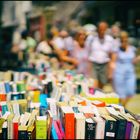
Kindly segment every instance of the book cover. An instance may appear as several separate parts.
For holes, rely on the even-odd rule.
[[[95,136],[96,124],[91,118],[86,118],[85,123],[85,139],[95,139]]]
[[[36,125],[36,139],[46,139],[47,137],[47,120],[46,116],[37,116]]]
[[[83,113],[75,113],[75,139],[85,139],[85,115],[84,117]]]
[[[62,139],[66,138],[65,137],[64,128],[63,129],[62,124],[60,120],[56,120],[61,134],[62,135]]]
[[[75,124],[74,113],[71,107],[67,106],[63,106],[61,107],[63,114],[63,122],[65,133],[65,139],[74,139],[75,135]]]
[[[10,114],[7,119],[8,127],[8,139],[13,139],[13,121],[12,123],[14,116],[14,114]]]
[[[8,107],[6,103],[5,102],[2,106],[2,115],[3,115],[8,111]]]
[[[58,137],[53,123],[52,122],[51,135],[51,139],[58,139]]]
[[[102,115],[102,116],[105,121],[105,128],[104,139],[114,139],[115,138],[116,126],[116,120],[110,116],[106,115]]]
[[[36,136],[35,125],[30,125],[29,127],[28,125],[27,131],[27,135],[28,139],[36,139]]]
[[[2,127],[5,120],[4,118],[0,118],[0,130],[2,130]]]
[[[27,127],[28,126],[23,126],[19,125],[18,128],[18,139],[27,139],[28,138]]]
[[[47,111],[48,121],[48,139],[50,139],[51,134],[51,130],[53,118],[52,114],[50,110]]]
[[[125,135],[127,123],[127,120],[117,115],[118,116],[111,114],[112,117],[115,118],[116,122],[116,129],[117,127],[115,134],[116,132],[115,137],[117,139],[125,139]]]
[[[95,139],[104,139],[104,134],[105,126],[105,122],[102,118],[98,116],[99,117],[92,117],[92,118],[96,123],[96,130]]]
[[[53,124],[57,134],[58,138],[58,139],[62,139],[63,137],[61,134],[61,132],[59,128],[56,120],[53,120]]]
[[[6,120],[3,124],[2,129],[2,139],[8,139],[7,134],[8,136],[7,129],[7,122]]]
[[[20,116],[16,115],[13,119],[13,139],[18,139],[18,130],[19,120]]]

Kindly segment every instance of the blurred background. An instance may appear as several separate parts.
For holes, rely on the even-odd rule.
[[[140,7],[140,2],[136,1],[129,2],[125,1],[119,1],[112,1],[0,1],[0,70],[18,70],[25,69],[32,70],[27,64],[29,56],[28,52],[24,52],[24,55],[20,53],[16,53],[12,51],[13,46],[18,44],[21,37],[20,35],[25,29],[29,33],[32,38],[36,40],[37,44],[43,40],[46,36],[47,32],[49,32],[52,27],[55,27],[61,30],[65,28],[68,31],[78,27],[83,26],[87,24],[97,25],[98,21],[105,20],[110,26],[114,24],[118,25],[122,29],[128,31],[131,43],[137,48],[137,54],[140,54]],[[136,70],[137,84],[137,95],[131,100],[133,101],[128,103],[128,108],[132,108],[134,112],[140,113],[140,109],[138,108],[140,99],[139,92],[140,94],[140,63],[135,65]]]

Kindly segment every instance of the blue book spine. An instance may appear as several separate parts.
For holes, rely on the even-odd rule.
[[[52,124],[51,135],[52,139],[58,139],[58,137],[55,129],[54,124]]]
[[[5,83],[5,88],[6,94],[10,92],[11,92],[11,88],[9,83],[7,83],[9,82]]]

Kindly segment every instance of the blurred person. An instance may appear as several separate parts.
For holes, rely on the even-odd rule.
[[[120,33],[120,36],[121,44],[119,48],[118,47],[114,53],[113,53],[111,62],[110,63],[111,68],[110,69],[110,77],[114,78],[113,79],[114,88],[117,94],[118,94],[120,98],[120,102],[124,107],[126,104],[129,100],[136,92],[136,77],[135,73],[134,64],[135,64],[140,61],[140,56],[137,56],[136,58],[135,52],[136,54],[136,49],[135,47],[130,45],[128,39],[128,33],[124,31]]]
[[[61,66],[63,67],[66,63],[66,66],[68,66],[68,68],[72,69],[76,67],[77,63],[77,60],[71,57],[70,54],[72,51],[74,46],[74,42],[73,38],[69,35],[67,31],[63,29],[63,31],[62,29],[59,33],[59,36],[54,37],[52,41],[53,43],[54,48],[55,46],[55,51],[58,55],[61,62]]]
[[[86,34],[85,30],[81,29],[77,32],[77,33],[75,37],[74,45],[74,49],[72,54],[70,55],[73,57],[78,61],[77,68],[76,66],[77,73],[81,73],[85,75],[85,76],[89,76],[89,68],[88,55],[88,51],[86,47],[85,46]]]
[[[106,83],[107,85],[108,81],[108,77],[107,72],[108,66],[113,49],[113,38],[109,35],[106,34],[106,32],[108,28],[108,24],[105,22],[103,21],[99,23],[98,26],[97,30],[98,34],[94,39],[91,45],[91,50],[89,56],[89,60],[93,66],[93,78],[95,79],[96,83],[97,84],[95,84],[97,88],[103,88]]]
[[[42,53],[43,54],[48,55],[52,53],[52,49],[50,45],[49,46],[49,42],[52,38],[53,40],[53,37],[51,33],[47,33],[46,38],[39,43],[36,48],[36,52],[38,53]]]
[[[97,34],[96,29],[97,31],[97,27],[95,25],[91,24],[87,24],[85,25],[84,26],[85,31],[86,29],[86,34],[87,36],[85,41],[85,45],[87,48],[90,54],[91,44],[96,36]]]
[[[19,46],[20,50],[22,51],[29,52],[33,52],[34,51],[37,44],[35,40],[35,39],[30,36],[28,31],[26,30],[24,30],[21,34],[21,38],[22,38],[20,43]]]
[[[120,47],[121,42],[120,41],[120,35],[121,29],[118,27],[120,26],[114,25],[111,27],[111,34],[114,39],[114,45],[115,49],[117,46],[117,48]]]

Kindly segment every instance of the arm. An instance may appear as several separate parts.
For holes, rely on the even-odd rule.
[[[78,61],[74,58],[67,56],[67,52],[56,47],[53,43],[52,41],[52,43],[54,50],[54,51],[58,56],[61,61],[72,63],[75,67],[76,66],[78,65]]]
[[[108,70],[109,79],[112,79],[113,73],[116,67],[117,54],[113,52],[111,55],[111,60],[109,64],[109,72]]]
[[[136,63],[140,62],[140,56],[138,56],[134,58],[133,63],[134,64],[138,64]]]

